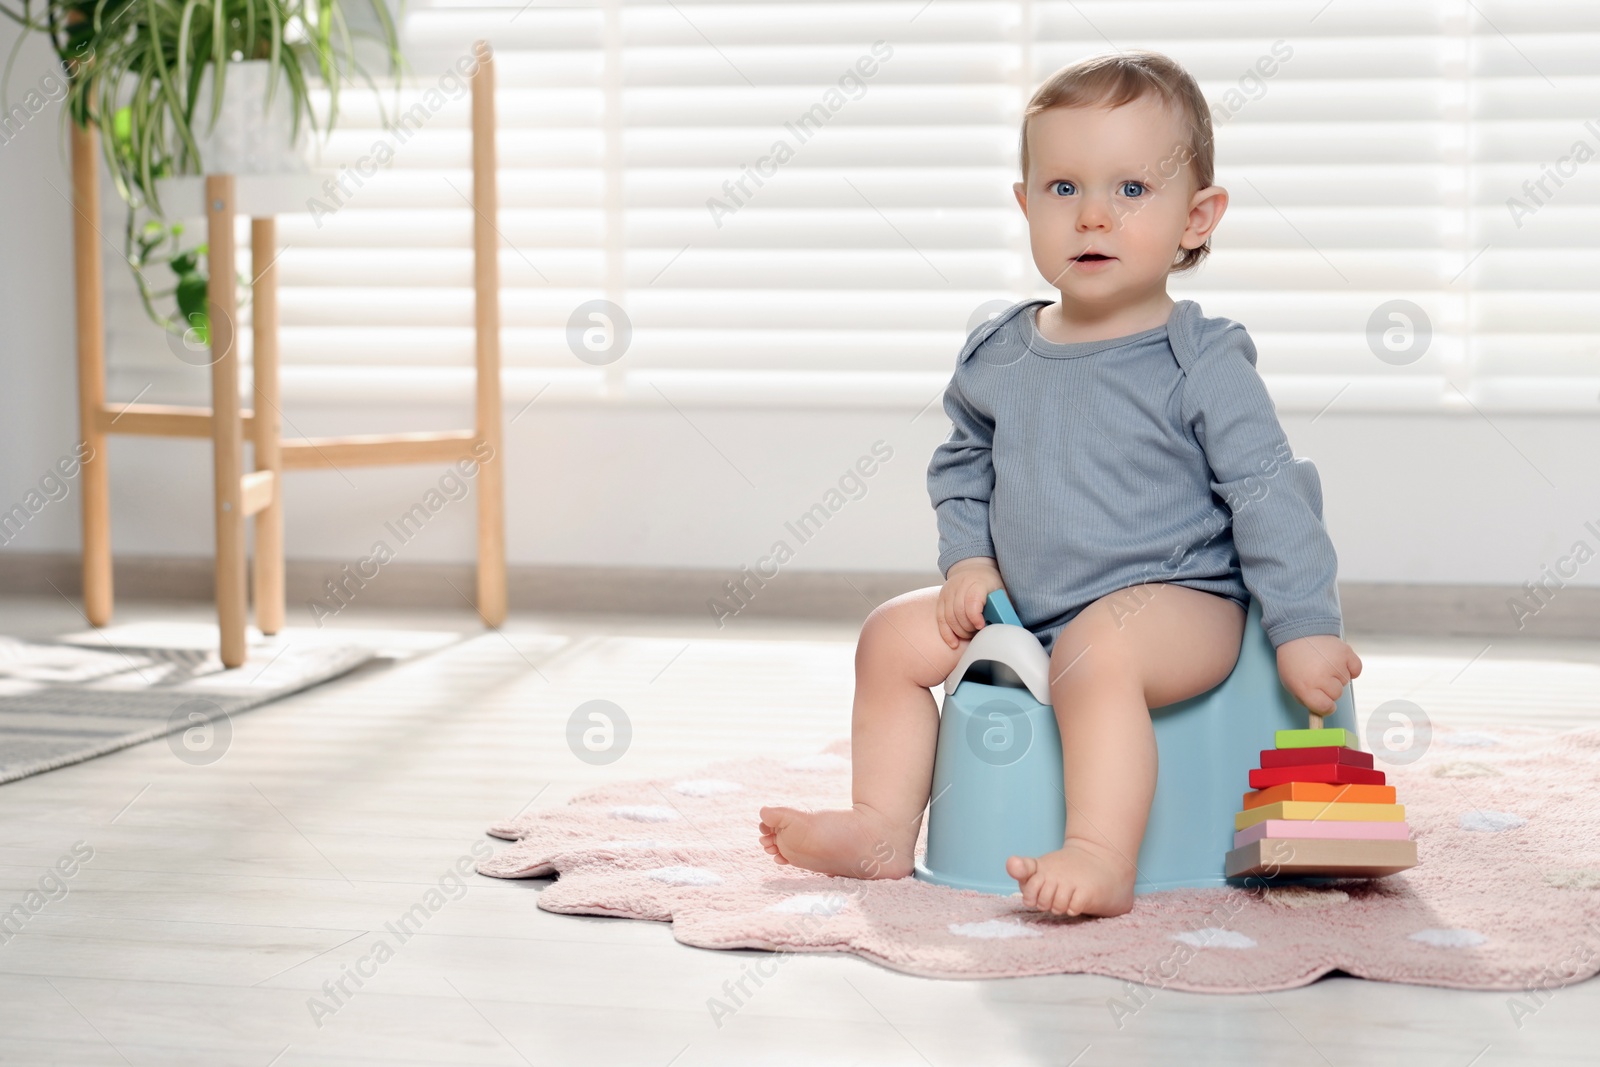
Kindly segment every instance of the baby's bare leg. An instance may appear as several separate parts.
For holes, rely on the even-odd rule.
[[[865,622],[856,652],[856,684],[852,725],[853,807],[816,813],[775,806],[761,808],[760,842],[777,861],[832,875],[872,878],[900,878],[912,872],[915,845],[930,789],[938,727],[938,709],[930,688],[943,682],[966,647],[951,649],[939,635],[935,613],[939,587],[907,593],[878,607]]]
[[[1068,831],[1064,849],[1039,858],[1013,857],[1006,866],[1022,887],[1025,904],[1059,914],[1119,915],[1132,909],[1137,859],[1157,781],[1157,750],[1149,711],[1205,692],[1226,679],[1237,659],[1243,634],[1244,610],[1223,597],[1176,585],[1153,583],[1116,592],[1085,608],[1060,634],[1051,657],[1051,693],[1062,735]]]

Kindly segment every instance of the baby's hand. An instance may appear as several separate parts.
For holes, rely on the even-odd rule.
[[[986,624],[983,618],[984,603],[990,593],[1004,587],[995,560],[983,557],[972,557],[958,562],[950,568],[947,579],[939,595],[936,613],[941,636],[952,649],[959,648],[960,641],[969,639]]]
[[[1277,660],[1280,679],[1291,694],[1311,711],[1320,715],[1332,714],[1337,700],[1350,680],[1361,673],[1362,663],[1352,648],[1339,638],[1328,635],[1313,635],[1288,641],[1277,648]]]

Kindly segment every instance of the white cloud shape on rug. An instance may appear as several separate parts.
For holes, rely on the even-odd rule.
[[[644,822],[661,822],[674,821],[680,818],[679,814],[670,807],[662,805],[624,805],[609,809],[611,817]]]
[[[1441,744],[1449,746],[1472,747],[1486,747],[1501,744],[1501,738],[1492,734],[1480,732],[1463,732],[1452,734],[1448,733],[1437,735],[1436,740]]]
[[[1447,948],[1473,947],[1484,943],[1489,939],[1478,931],[1462,928],[1431,928],[1417,931],[1409,935],[1410,940],[1417,941],[1434,947]]]
[[[1556,888],[1589,890],[1600,889],[1600,870],[1575,869],[1548,871],[1545,875],[1546,883]]]
[[[654,880],[668,884],[683,886],[706,886],[723,884],[724,879],[714,871],[699,867],[679,865],[653,869],[645,872],[646,876]]]
[[[842,911],[848,905],[848,898],[838,892],[829,894],[800,894],[789,897],[767,907],[766,911],[785,914],[810,914],[831,917]]]
[[[851,761],[835,754],[823,753],[798,758],[790,761],[785,765],[787,769],[806,771],[848,771],[851,767]]]
[[[678,782],[673,786],[675,792],[696,797],[707,797],[743,791],[743,786],[738,783],[719,779],[693,779]]]
[[[1006,939],[1018,937],[1042,937],[1041,931],[1025,926],[1014,920],[991,919],[983,922],[957,923],[948,924],[950,932],[960,936],[978,939]]]
[[[1242,933],[1214,927],[1207,927],[1198,930],[1181,932],[1171,935],[1173,939],[1195,947],[1208,948],[1249,949],[1257,946],[1257,942]]]
[[[1485,764],[1472,761],[1458,761],[1437,765],[1434,769],[1433,773],[1435,777],[1444,778],[1471,778],[1495,776],[1502,776],[1501,772]]]
[[[1463,830],[1482,832],[1499,832],[1524,827],[1529,822],[1526,818],[1513,813],[1494,811],[1474,811],[1462,814],[1459,825]]]

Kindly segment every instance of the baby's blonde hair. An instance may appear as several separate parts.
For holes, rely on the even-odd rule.
[[[1029,119],[1049,109],[1064,107],[1118,107],[1151,95],[1177,110],[1190,133],[1185,152],[1198,191],[1214,184],[1214,143],[1210,108],[1193,77],[1170,57],[1149,50],[1129,50],[1091,56],[1057,70],[1035,91],[1025,111],[1020,138],[1020,160],[1023,182],[1028,179],[1029,157],[1027,134]],[[1180,249],[1171,271],[1184,271],[1196,267],[1209,252],[1209,241],[1194,249]]]

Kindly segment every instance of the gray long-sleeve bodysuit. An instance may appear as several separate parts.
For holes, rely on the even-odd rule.
[[[1310,634],[1343,635],[1334,548],[1323,524],[1320,480],[1310,459],[1294,457],[1255,364],[1257,351],[1242,324],[1223,318],[1205,318],[1193,300],[1177,301],[1165,326],[1107,340],[1058,344],[1039,335],[1035,310],[1047,300],[1022,301],[971,332],[943,400],[954,428],[929,463],[928,484],[940,531],[940,572],[966,557],[993,557],[1021,621],[1050,649],[1061,629],[1087,605],[1113,591],[1147,582],[1168,582],[1221,595],[1247,607],[1250,596],[1261,601],[1263,626],[1273,647]]]

